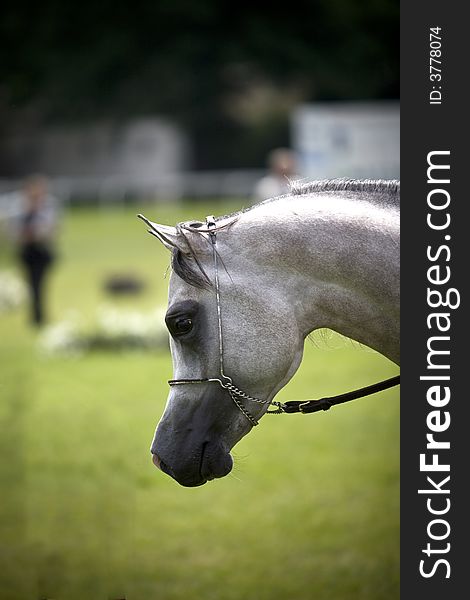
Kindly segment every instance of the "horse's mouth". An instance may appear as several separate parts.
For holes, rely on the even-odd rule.
[[[201,467],[196,479],[192,476],[182,475],[178,475],[156,454],[152,454],[152,460],[154,465],[161,471],[171,477],[181,485],[187,487],[195,487],[203,485],[210,479],[213,477],[204,478],[201,473]],[[201,458],[201,466],[202,464],[202,456]]]
[[[223,477],[231,471],[233,464],[232,458],[230,454],[219,451],[215,452],[216,448],[209,442],[204,442],[202,445],[199,460],[197,465],[193,465],[192,469],[187,468],[180,470],[171,467],[161,459],[158,454],[152,453],[152,461],[157,468],[174,479],[181,485],[187,487],[195,487],[200,486],[214,479]]]

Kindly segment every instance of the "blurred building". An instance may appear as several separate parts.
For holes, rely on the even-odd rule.
[[[189,146],[187,138],[183,131],[169,120],[155,118],[137,119],[118,124],[109,122],[93,122],[78,126],[54,126],[40,130],[16,131],[2,140],[0,154],[2,158],[2,175],[14,173],[20,176],[34,172],[47,173],[54,182],[54,188],[63,198],[76,197],[112,198],[119,199],[124,194],[152,197],[178,197],[181,193],[180,173],[189,167]]]
[[[298,168],[302,176],[308,179],[318,179],[340,177],[365,178],[399,178],[400,166],[400,126],[398,102],[332,102],[301,105],[293,112],[291,121],[292,131],[292,147],[297,152]]]

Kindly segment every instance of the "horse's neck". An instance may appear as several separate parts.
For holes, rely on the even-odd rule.
[[[342,198],[338,195],[326,194],[313,197],[292,197],[259,206],[250,213],[246,213],[248,230],[257,229],[259,238],[256,251],[261,273],[266,273],[266,266],[270,264],[270,276],[278,279],[277,285],[281,285],[295,308],[299,325],[304,335],[320,327],[327,327],[375,349],[397,363],[399,359],[399,233],[398,211],[369,202]],[[277,274],[272,272],[273,258]]]

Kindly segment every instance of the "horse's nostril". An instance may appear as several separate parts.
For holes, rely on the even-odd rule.
[[[152,459],[153,463],[158,469],[162,470],[161,465],[161,459],[156,454],[152,454]]]
[[[160,470],[164,473],[171,476],[172,477],[174,477],[173,472],[160,458],[157,454],[152,454],[152,460],[154,465]]]

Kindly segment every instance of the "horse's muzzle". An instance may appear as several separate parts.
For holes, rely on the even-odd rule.
[[[203,485],[208,481],[226,476],[231,470],[233,465],[233,461],[231,455],[227,452],[223,451],[217,443],[205,442],[201,448],[199,460],[186,462],[185,460],[182,465],[171,465],[166,462],[156,453],[152,452],[152,461],[157,468],[174,479],[181,485],[187,487],[195,487]]]

